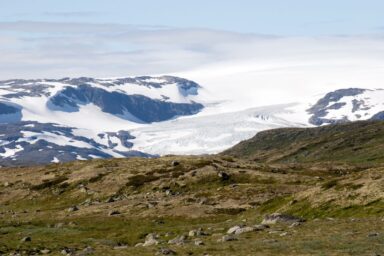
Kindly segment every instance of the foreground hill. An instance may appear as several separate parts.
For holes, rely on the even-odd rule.
[[[329,161],[343,163],[384,163],[384,122],[380,121],[362,121],[311,128],[284,128],[265,131],[259,133],[251,139],[242,142],[226,151],[222,154],[243,158],[251,159],[264,162],[296,163],[325,162]]]
[[[309,129],[284,129],[264,132],[268,134],[278,134],[260,146],[248,144],[242,159],[226,155],[195,157],[172,156],[150,159],[139,158],[79,161],[68,163],[59,163],[42,166],[0,169],[0,254],[17,255],[49,254],[54,255],[265,255],[379,255],[384,252],[384,227],[383,223],[384,205],[384,166],[380,158],[376,158],[376,148],[380,153],[381,122],[373,123],[367,122]],[[322,156],[320,161],[303,161],[301,157],[296,161],[288,161],[283,157],[277,157],[291,144],[308,142],[310,155],[315,151]],[[350,151],[339,161],[334,161],[321,150],[328,143],[339,141],[340,153],[346,148],[343,143],[355,137],[350,134],[355,135],[360,147],[358,151]],[[253,147],[259,147],[265,152],[274,152],[262,155],[267,162],[254,161]],[[331,137],[325,142],[311,143],[316,137],[325,138],[325,134]],[[339,154],[338,148],[333,146],[334,154]],[[360,157],[361,161],[353,160],[353,156]],[[369,161],[369,153],[375,161]],[[296,137],[290,137],[296,131]],[[283,148],[278,152],[279,145]]]

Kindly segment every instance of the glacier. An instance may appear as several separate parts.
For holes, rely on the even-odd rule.
[[[194,155],[219,153],[243,140],[253,137],[257,132],[269,129],[285,127],[306,127],[353,121],[384,118],[384,89],[352,88],[338,89],[315,95],[300,95],[296,102],[285,102],[260,107],[258,102],[246,101],[246,98],[252,98],[253,91],[238,91],[233,87],[233,100],[222,96],[231,92],[216,92],[208,85],[201,85],[188,79],[172,76],[142,76],[140,77],[105,78],[98,79],[85,77],[56,79],[14,80],[0,81],[0,165],[19,165],[53,163],[100,158],[141,156],[148,157],[171,154],[187,154]],[[247,94],[244,99],[241,94]]]

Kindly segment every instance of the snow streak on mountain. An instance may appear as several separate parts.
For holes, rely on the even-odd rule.
[[[232,112],[229,104],[211,94],[207,94],[205,88],[194,82],[186,79],[170,76],[151,77],[144,76],[110,79],[76,78],[29,80],[9,80],[0,82],[0,165],[42,164],[46,163],[99,158],[142,156],[147,157],[168,154],[202,154],[219,152],[255,135],[258,131],[282,127],[314,126],[349,121],[372,119],[384,119],[384,90],[374,90],[354,88],[336,90],[325,95],[303,102],[253,108]]]

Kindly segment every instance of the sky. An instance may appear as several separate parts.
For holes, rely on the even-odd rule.
[[[384,0],[198,0],[191,1],[169,0],[14,0],[0,0],[0,80],[19,78],[56,78],[81,76],[112,77],[165,74],[178,75],[194,80],[213,91],[221,90],[224,97],[231,97],[233,85],[246,91],[250,89],[261,96],[255,100],[261,104],[270,103],[270,98],[274,97],[279,101],[296,97],[298,90],[309,95],[337,87],[384,87]]]
[[[202,28],[247,33],[282,35],[319,35],[342,34],[362,34],[379,32],[384,25],[384,16],[381,12],[384,8],[384,2],[380,0],[234,0],[196,0],[192,1],[164,0],[79,0],[1,0],[0,20],[4,22],[27,21],[98,23],[107,23],[133,25],[158,26],[184,28]]]

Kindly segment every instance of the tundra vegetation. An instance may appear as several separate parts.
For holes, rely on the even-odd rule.
[[[244,142],[221,154],[209,156],[167,156],[150,159],[138,158],[79,161],[38,166],[0,168],[0,254],[10,255],[266,255],[380,255],[384,253],[384,135],[384,124],[380,122],[360,122],[307,129],[279,129],[261,133],[251,140]]]

